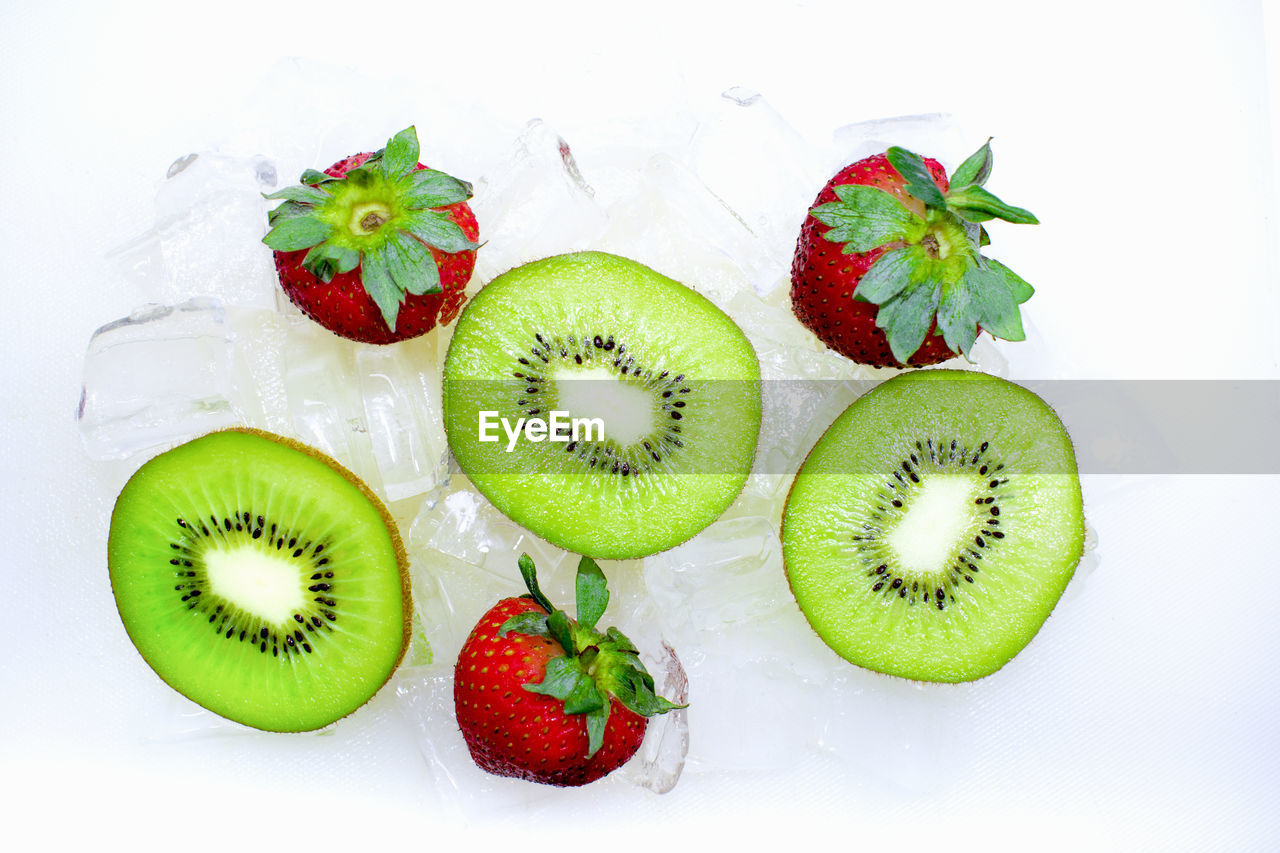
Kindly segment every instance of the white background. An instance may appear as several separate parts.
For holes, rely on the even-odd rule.
[[[587,140],[612,118],[648,120],[658,133],[668,104],[742,85],[758,90],[802,133],[821,134],[849,121],[929,111],[953,112],[998,140],[1000,194],[1034,209],[1046,225],[1021,233],[1010,266],[1037,269],[1038,294],[1027,309],[1043,343],[1030,344],[1013,374],[1090,378],[1280,378],[1274,148],[1280,8],[1260,3],[940,3],[774,2],[760,9],[744,3],[649,2],[623,8],[591,3],[295,3],[16,4],[0,8],[0,245],[3,255],[0,564],[0,841],[119,838],[144,850],[163,844],[242,847],[271,838],[298,846],[399,836],[408,849],[433,848],[466,829],[434,796],[409,732],[394,714],[378,714],[337,738],[220,738],[147,743],[138,720],[153,719],[167,691],[133,654],[112,606],[104,562],[108,502],[73,421],[85,344],[94,328],[135,308],[132,296],[106,287],[103,253],[150,227],[155,186],[174,157],[224,138],[252,89],[281,57],[301,56],[425,86],[456,86],[515,122],[540,115],[570,139]],[[567,797],[520,816],[551,834],[582,818],[592,845],[634,846],[643,831],[672,847],[684,830],[777,840],[827,837],[842,845],[1264,849],[1275,844],[1280,783],[1277,477],[1154,477],[1085,485],[1091,520],[1103,537],[1102,567],[1040,645],[1052,676],[1023,698],[984,709],[985,751],[950,784],[924,794],[880,789],[855,769],[806,762],[783,772],[691,776],[665,798],[634,789],[581,816]]]

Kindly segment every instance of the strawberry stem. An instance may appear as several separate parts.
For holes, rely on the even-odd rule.
[[[391,219],[392,212],[389,206],[379,201],[357,204],[352,207],[348,227],[351,232],[358,236],[368,236],[374,234],[383,225]]]
[[[932,233],[927,233],[921,241],[921,244],[929,256],[934,259],[939,259],[943,257],[937,236]]]

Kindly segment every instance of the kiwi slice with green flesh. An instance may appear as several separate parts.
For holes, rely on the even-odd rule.
[[[444,419],[451,451],[479,491],[506,515],[557,546],[595,558],[634,558],[665,550],[693,536],[717,518],[740,493],[753,462],[761,417],[760,373],[754,349],[734,322],[701,294],[637,262],[611,254],[588,252],[546,258],[511,270],[488,283],[467,306],[458,323],[446,358],[443,397]],[[523,421],[550,421],[553,412],[564,413],[555,439],[531,440],[526,432],[510,441],[501,420],[514,430]],[[481,440],[481,419],[488,414],[490,442]],[[567,423],[586,422],[576,434]]]
[[[142,466],[122,489],[112,515],[108,545],[109,578],[123,624],[141,655],[165,682],[200,705],[231,720],[270,731],[305,731],[322,727],[358,709],[389,679],[407,648],[412,618],[406,556],[397,529],[381,501],[356,477],[329,457],[292,440],[253,430],[230,430],[207,435],[159,455]]]
[[[955,682],[979,678],[996,671],[1027,645],[1053,609],[1082,555],[1084,534],[1081,490],[1072,444],[1058,416],[1037,395],[1008,381],[973,372],[933,370],[900,374],[851,404],[818,441],[795,479],[785,509],[782,535],[786,575],[800,607],[819,636],[844,659],[873,670],[917,680]]]

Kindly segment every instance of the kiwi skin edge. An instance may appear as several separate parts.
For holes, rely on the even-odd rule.
[[[890,672],[884,672],[846,659],[829,644],[809,621],[809,616],[799,607],[790,572],[787,568],[785,543],[783,543],[783,569],[792,597],[814,636],[840,658],[849,664],[882,677],[900,680],[923,685],[956,685],[981,681],[997,673],[1022,652],[1038,635],[1043,624],[1030,636],[1025,644],[996,668],[983,674],[957,679],[946,678],[934,679],[915,678]],[[840,411],[806,453],[797,470],[788,489],[779,521],[779,534],[786,529],[787,512],[791,504],[791,498],[799,475],[827,433],[845,413],[847,407]],[[1085,551],[1081,540],[1081,548],[1074,554],[1075,559],[1067,579],[1064,583],[1064,590],[1074,576]],[[1074,443],[1064,426],[1063,435],[1070,451],[1071,459],[1075,460]],[[1082,505],[1081,510],[1081,525],[1082,531],[1087,520]],[[1044,620],[1050,618],[1061,599],[1060,596]],[[1056,416],[1056,412],[1041,398],[1040,403]],[[962,372],[954,369],[936,371],[940,373],[951,373]],[[850,403],[850,407],[861,398],[860,396]],[[874,393],[877,388],[872,388],[867,394]],[[916,370],[905,373],[919,373],[923,371]],[[1023,392],[1035,394],[1022,387]],[[1004,381],[1016,385],[1009,380]]]
[[[370,695],[370,699],[383,689],[398,669],[407,653],[412,634],[413,605],[408,556],[396,523],[381,498],[369,488],[367,484],[351,471],[330,456],[296,439],[248,426],[238,426],[209,432],[187,440],[183,444],[211,435],[228,432],[248,434],[274,442],[305,454],[323,463],[358,489],[372,505],[382,519],[391,540],[400,574],[402,605],[402,640],[399,654],[385,679]],[[149,668],[178,694],[186,696],[166,680],[148,664]],[[302,733],[294,730],[272,729],[259,729],[281,733]],[[126,632],[139,655],[146,661],[126,627]],[[363,705],[342,716],[349,716]]]

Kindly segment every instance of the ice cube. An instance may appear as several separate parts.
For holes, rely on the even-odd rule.
[[[176,159],[157,188],[155,225],[151,230],[110,254],[116,272],[141,286],[153,299],[171,304],[200,294],[218,298],[226,305],[265,308],[273,306],[276,277],[271,252],[261,241],[266,232],[268,210],[275,205],[261,196],[274,190],[278,177],[273,162],[262,156],[236,157],[213,151],[201,151]]]
[[[536,537],[503,515],[462,476],[455,476],[443,487],[435,500],[424,502],[416,517],[405,529],[419,612],[427,637],[435,648],[456,654],[471,627],[488,608],[503,598],[518,596],[525,592],[518,568],[519,555],[528,553],[537,567],[540,584],[552,600],[567,606],[572,604],[577,563],[565,552]]]
[[[520,119],[496,115],[488,104],[471,96],[465,87],[442,87],[416,78],[376,77],[352,72],[351,68],[293,56],[276,62],[257,86],[218,146],[220,151],[247,156],[268,151],[278,166],[280,186],[295,182],[306,168],[320,169],[356,153],[373,151],[383,147],[392,135],[413,124],[417,128],[422,163],[474,183],[484,171],[508,156],[509,142],[520,129]]]
[[[691,144],[691,168],[718,198],[732,208],[755,234],[770,263],[753,283],[762,294],[785,282],[800,226],[810,204],[831,174],[824,174],[824,159],[819,148],[800,135],[759,93],[739,86],[725,91],[715,108],[704,117]]]
[[[266,213],[274,205],[261,196],[274,190],[277,180],[275,165],[264,157],[236,157],[208,151],[197,154],[195,160],[165,180],[157,192],[157,230],[166,270],[170,299],[199,294],[217,295],[225,304],[246,307],[268,307],[273,303],[276,278],[272,253],[261,241],[267,230]]]
[[[245,309],[231,306],[226,310],[236,338],[236,360],[233,403],[249,425],[279,433],[292,433],[285,382],[285,353],[290,325],[288,318],[272,310],[260,309]]]
[[[665,633],[659,613],[660,603],[645,592],[642,585],[632,585],[624,582],[643,579],[639,567],[609,563],[609,583],[615,595],[600,625],[615,625],[639,649],[642,662],[654,680],[655,693],[674,703],[683,705],[689,702],[689,677],[675,648]],[[618,775],[631,783],[661,794],[673,789],[682,774],[690,745],[688,708],[680,708],[649,718],[642,746],[635,757],[618,771]]]
[[[477,493],[464,475],[454,478],[435,508],[425,507],[409,528],[410,555],[428,579],[427,583],[440,591],[441,600],[451,613],[460,614],[466,631],[486,608],[501,598],[521,595],[526,592],[517,565],[521,555],[528,554],[537,568],[540,586],[551,600],[572,613],[579,557],[540,539],[498,511],[487,499]],[[612,599],[610,614],[628,613],[629,603],[644,596],[638,561],[610,561],[607,568]]]
[[[77,417],[84,446],[92,459],[120,459],[242,421],[232,402],[235,339],[224,309],[218,301],[199,297],[174,306],[148,305],[95,331],[90,341],[85,361],[83,387]]]
[[[430,771],[436,788],[445,802],[456,803],[474,785],[485,781],[482,772],[474,767],[457,725],[452,702],[453,666],[441,663],[425,667],[403,668],[398,672],[394,684],[399,707],[414,733],[416,742]]]
[[[635,259],[695,289],[721,306],[737,291],[754,289],[757,281],[771,280],[775,275],[757,237],[742,219],[671,155],[657,154],[648,159],[640,171],[641,180],[634,190],[608,207],[608,228],[599,238],[594,247]]]
[[[779,542],[772,519],[763,516],[734,515],[737,505],[722,519],[683,545],[645,560],[645,581],[662,633],[681,654],[689,680],[689,761],[700,773],[721,770],[757,770],[787,766],[816,746],[821,715],[805,714],[795,703],[818,702],[822,693],[813,675],[813,639],[786,587]]]
[[[441,485],[448,476],[448,449],[443,426],[441,403],[441,357],[437,350],[438,336],[430,335],[390,347],[359,347],[356,352],[356,369],[372,450],[378,466],[386,498],[393,502],[421,495]]]
[[[781,550],[776,531],[767,517],[725,517],[684,544],[646,559],[644,569],[647,589],[658,605],[665,631],[676,643],[693,645],[703,633],[717,630],[728,623],[757,622],[769,619],[786,601],[786,590],[782,578]]]
[[[635,784],[660,794],[669,792],[675,787],[683,771],[689,748],[690,737],[687,708],[680,708],[649,718],[644,739],[636,756],[618,771],[619,776]],[[663,641],[656,656],[649,654],[650,646],[628,633],[628,637],[642,646],[642,655],[646,668],[655,680],[655,688],[658,695],[676,704],[687,704],[689,695],[689,683],[688,676],[673,648]]]
[[[970,135],[958,117],[944,113],[929,113],[875,119],[845,125],[834,131],[834,158],[829,162],[827,180],[845,165],[875,154],[882,153],[892,146],[898,146],[941,162],[949,174],[968,156],[981,146],[986,136]]]
[[[974,369],[997,377],[1009,378],[1009,363],[1001,348],[1002,344],[996,341],[987,334],[981,334],[975,342],[966,359],[958,360],[954,366],[960,368],[965,366],[965,362]],[[949,367],[954,365],[945,365]]]
[[[825,431],[848,406],[874,386],[872,381],[847,381],[831,379],[770,380],[764,383],[763,416],[757,451],[755,471],[761,474],[794,476],[799,470],[807,454]]]
[[[284,348],[284,383],[292,434],[301,441],[332,457],[352,471],[376,492],[382,490],[380,471],[371,445],[363,402],[360,396],[354,361],[354,346],[306,319],[290,323]]]
[[[485,281],[516,266],[541,258],[587,248],[605,225],[605,213],[594,199],[594,190],[581,174],[568,143],[545,122],[535,119],[529,123],[517,141],[515,154],[505,168],[477,183],[472,206],[481,225],[485,246],[477,254],[477,281]]]
[[[426,549],[443,554],[470,565],[509,578],[518,586],[521,582],[516,562],[521,553],[528,553],[538,567],[540,579],[549,593],[557,588],[567,556],[566,552],[535,536],[502,513],[474,489],[466,477],[455,477],[435,507],[425,507],[415,520],[411,529],[412,539]],[[565,588],[572,592],[572,583],[570,578]],[[577,571],[575,561],[570,569]]]
[[[409,548],[415,604],[425,637],[443,658],[456,656],[471,629],[483,614],[501,599],[521,595],[524,591],[517,577],[494,573],[433,550],[425,549],[411,541]]]

